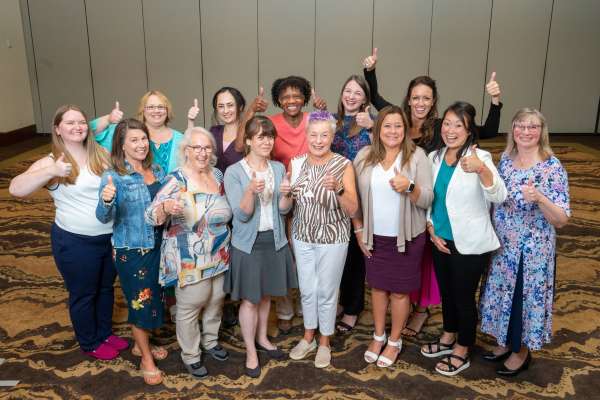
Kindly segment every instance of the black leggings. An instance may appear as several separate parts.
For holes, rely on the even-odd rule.
[[[356,237],[352,234],[350,240],[342,277],[340,288],[339,304],[343,307],[344,314],[349,315],[357,315],[364,310],[365,278],[365,267],[364,256],[358,244]]]
[[[489,266],[490,252],[478,255],[464,255],[459,253],[455,246],[453,241],[446,240],[450,254],[440,252],[434,245],[432,252],[435,271],[442,298],[443,327],[446,332],[458,334],[457,341],[459,345],[470,346],[475,344],[477,320],[478,315],[475,298],[475,294],[483,271]]]

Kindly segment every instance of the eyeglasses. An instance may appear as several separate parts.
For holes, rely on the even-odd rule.
[[[197,146],[192,145],[188,145],[187,147],[193,150],[194,153],[199,154],[203,152],[207,153],[212,153],[213,150],[211,146],[207,146],[195,145]]]
[[[514,128],[524,132],[525,131],[536,131],[542,126],[539,124],[530,124],[532,125],[516,124],[515,122],[514,127]]]
[[[163,112],[167,110],[167,107],[164,105],[149,105],[144,107],[144,109],[147,111],[158,111]]]

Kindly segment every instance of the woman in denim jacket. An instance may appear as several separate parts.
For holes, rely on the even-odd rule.
[[[140,121],[133,119],[125,119],[116,126],[111,155],[113,169],[107,171],[103,174],[100,189],[99,201],[96,211],[96,218],[102,222],[114,220],[112,241],[115,252],[115,264],[128,306],[128,322],[132,324],[132,334],[136,343],[131,353],[142,357],[140,368],[147,384],[154,385],[162,383],[162,374],[155,364],[154,359],[161,360],[167,357],[167,350],[161,347],[150,347],[148,330],[160,327],[163,322],[163,311],[161,289],[158,281],[162,230],[146,223],[144,219],[144,212],[160,188],[165,176],[160,166],[152,163],[152,155],[149,149],[149,135],[147,127]]]

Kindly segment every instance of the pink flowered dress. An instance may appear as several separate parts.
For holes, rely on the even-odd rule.
[[[567,173],[557,158],[552,156],[529,169],[516,169],[510,156],[502,155],[498,170],[506,185],[508,192],[507,200],[494,209],[494,224],[502,247],[493,256],[490,271],[481,301],[481,330],[495,337],[499,345],[506,345],[507,335],[520,257],[523,257],[523,317],[522,343],[532,350],[540,349],[544,343],[550,343],[552,328],[552,312],[554,288],[556,232],[554,227],[548,222],[537,204],[525,202],[520,188],[532,179],[536,187],[554,204],[564,209],[567,215],[571,215]]]

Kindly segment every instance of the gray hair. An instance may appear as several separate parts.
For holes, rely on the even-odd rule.
[[[217,162],[217,158],[216,151],[217,150],[216,141],[212,133],[204,128],[200,127],[192,127],[194,128],[189,128],[185,131],[184,136],[180,143],[178,151],[178,161],[177,165],[181,167],[186,163],[187,159],[185,152],[186,147],[190,145],[192,140],[192,136],[199,134],[204,136],[210,140],[211,146],[213,150],[211,154],[209,163],[211,167],[215,166]]]

